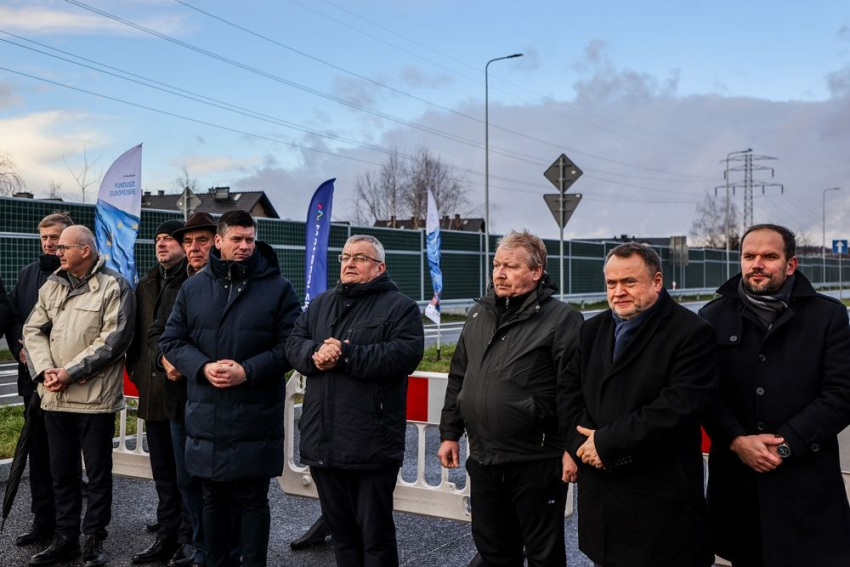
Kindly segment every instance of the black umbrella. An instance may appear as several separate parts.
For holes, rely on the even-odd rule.
[[[0,532],[2,532],[16,496],[27,461],[31,440],[31,436],[35,421],[43,419],[43,412],[40,407],[41,399],[36,391],[31,395],[29,405],[25,410],[25,420],[16,447],[2,506],[2,523],[0,523]]]

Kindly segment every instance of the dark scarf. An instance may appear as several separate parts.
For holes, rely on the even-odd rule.
[[[796,277],[792,274],[784,282],[778,293],[771,295],[754,294],[745,287],[743,277],[740,280],[738,286],[738,294],[743,303],[750,311],[754,313],[766,328],[770,328],[776,320],[789,306],[791,292]]]
[[[624,319],[620,317],[612,310],[612,315],[615,323],[614,336],[615,340],[613,358],[615,360],[635,335],[640,327],[651,315],[658,307],[664,297],[667,293],[665,288],[662,288],[655,303],[647,310],[630,319]]]

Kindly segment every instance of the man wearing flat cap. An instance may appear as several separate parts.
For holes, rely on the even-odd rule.
[[[187,380],[161,353],[159,341],[177,298],[178,291],[187,278],[202,270],[207,264],[218,224],[209,213],[198,212],[189,217],[186,223],[170,234],[181,245],[185,256],[180,273],[163,291],[159,299],[160,306],[154,322],[144,334],[150,360],[156,369],[164,374],[163,387],[163,414],[170,422],[170,430],[176,468],[177,482],[183,505],[183,517],[181,521],[180,540],[182,542],[187,524],[191,527],[191,542],[194,549],[194,556],[189,563],[206,565],[206,556],[201,519],[203,501],[200,481],[188,474],[185,460],[186,430],[184,420],[184,410],[187,398]],[[184,545],[177,549],[168,567],[180,567],[184,553],[190,549]]]
[[[136,327],[133,342],[127,354],[127,368],[130,378],[139,390],[138,417],[144,420],[148,443],[151,467],[158,498],[156,539],[148,548],[132,556],[133,563],[142,563],[175,560],[174,565],[190,564],[194,557],[191,524],[187,515],[181,527],[182,501],[177,483],[177,473],[169,419],[164,410],[164,390],[167,379],[165,370],[150,357],[147,333],[161,313],[170,314],[171,305],[163,305],[163,298],[173,295],[187,277],[187,261],[181,242],[174,238],[174,233],[184,227],[183,220],[167,220],[157,228],[154,236],[156,264],[139,283],[136,289],[137,310]]]

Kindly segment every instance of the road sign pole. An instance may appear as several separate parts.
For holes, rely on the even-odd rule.
[[[560,281],[559,289],[560,291],[560,298],[563,303],[564,299],[564,226],[565,202],[564,173],[565,165],[563,155],[559,160],[559,170],[560,214],[561,221],[560,226]]]

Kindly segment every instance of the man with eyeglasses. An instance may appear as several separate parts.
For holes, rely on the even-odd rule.
[[[287,344],[287,357],[294,368],[308,378],[300,426],[300,462],[308,465],[318,490],[323,515],[331,534],[337,565],[346,567],[369,566],[398,566],[398,555],[393,516],[393,493],[405,448],[407,378],[421,360],[424,347],[424,332],[420,312],[415,302],[401,293],[386,272],[384,248],[375,237],[357,234],[348,239],[340,256],[340,280],[336,287],[317,296],[297,321]]]
[[[88,499],[81,532],[86,536],[82,559],[85,567],[105,566],[107,558],[102,548],[111,518],[112,490],[112,444],[115,414],[124,408],[123,383],[124,355],[133,338],[136,306],[133,291],[121,275],[105,266],[105,258],[99,254],[94,235],[88,228],[76,225],[63,230],[56,247],[61,268],[51,275],[39,291],[38,300],[23,328],[23,344],[29,372],[38,385],[50,449],[50,462],[56,511],[55,536],[49,547],[31,558],[30,565],[49,565],[75,557],[80,551],[79,541],[82,500],[80,481],[82,451],[88,478]]]
[[[23,407],[29,409],[31,402],[40,407],[40,400],[26,364],[26,357],[22,343],[23,324],[37,303],[39,290],[51,274],[61,266],[57,253],[57,246],[62,232],[74,223],[66,213],[54,212],[43,218],[37,225],[42,254],[38,259],[22,268],[10,297],[15,317],[14,324],[7,330],[7,340],[10,351],[18,362],[18,394],[23,397]],[[16,538],[16,545],[22,546],[46,542],[53,536],[56,516],[53,500],[52,478],[50,473],[49,452],[42,412],[33,412],[29,415],[31,434],[31,443],[28,457],[33,519],[31,528]]]

